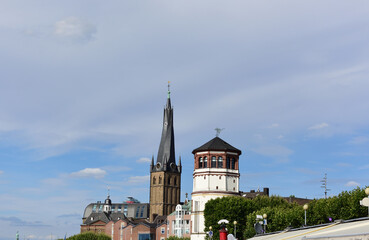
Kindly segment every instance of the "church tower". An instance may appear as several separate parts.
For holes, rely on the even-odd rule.
[[[192,199],[192,210],[191,215],[192,227],[191,240],[204,240],[206,235],[204,231],[205,225],[204,212],[206,201],[220,197],[231,196],[235,196],[239,195],[239,156],[242,154],[240,150],[232,146],[217,136],[203,145],[193,150],[194,158],[193,186]]]
[[[173,118],[173,109],[171,106],[169,83],[168,85],[168,95],[166,105],[164,109],[163,126],[161,140],[158,152],[156,164],[154,164],[154,156],[150,166],[150,221],[154,220],[156,216],[165,216],[175,211],[176,205],[180,203],[181,173],[181,158],[176,165],[175,154]]]

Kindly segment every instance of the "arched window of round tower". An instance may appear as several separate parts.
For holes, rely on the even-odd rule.
[[[226,168],[229,169],[230,169],[230,159],[228,156],[226,159]]]
[[[170,178],[170,177],[168,177],[168,185],[170,185],[170,181],[171,183]]]
[[[159,177],[159,184],[161,184],[162,183],[162,179],[160,175]]]
[[[218,168],[223,168],[223,159],[220,155],[218,158]]]
[[[199,168],[202,168],[203,166],[203,159],[201,156],[199,159]]]
[[[153,184],[156,184],[156,177],[154,177],[153,180]]]
[[[212,168],[216,168],[216,158],[217,157],[213,156],[211,158],[211,166]]]
[[[207,157],[204,157],[204,168],[207,168]]]
[[[235,159],[233,158],[231,159],[232,169],[235,169]]]
[[[174,180],[174,184],[176,187],[177,183],[177,178],[175,176]]]

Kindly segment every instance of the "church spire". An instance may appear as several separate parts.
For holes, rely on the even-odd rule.
[[[178,171],[176,166],[175,155],[174,135],[173,120],[173,110],[171,105],[170,92],[170,82],[168,82],[168,96],[166,105],[164,109],[163,126],[161,140],[158,152],[156,166],[151,170],[156,171]]]

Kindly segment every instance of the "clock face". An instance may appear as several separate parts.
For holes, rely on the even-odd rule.
[[[161,165],[159,162],[156,164],[156,168],[159,169],[160,169]]]

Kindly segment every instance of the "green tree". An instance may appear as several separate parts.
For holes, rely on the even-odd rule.
[[[107,235],[102,233],[98,234],[91,232],[85,232],[76,235],[70,236],[72,237],[67,238],[67,240],[111,240],[111,237]]]

